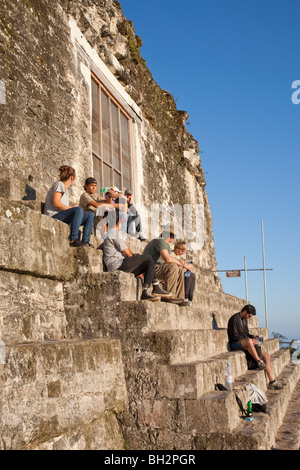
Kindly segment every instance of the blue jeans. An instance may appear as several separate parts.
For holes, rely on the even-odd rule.
[[[231,350],[240,350],[245,351],[245,350],[242,345],[241,342],[241,340],[236,342],[231,343]]]
[[[83,226],[83,230],[82,243],[89,243],[90,237],[93,229],[95,216],[94,212],[90,211],[84,211],[81,207],[77,206],[64,210],[60,211],[52,217],[63,222],[70,225],[70,234],[69,238],[71,242],[72,241],[79,239],[79,229],[82,224]]]

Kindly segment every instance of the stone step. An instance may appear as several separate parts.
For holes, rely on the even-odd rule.
[[[251,447],[258,450],[270,450],[274,447],[276,435],[281,424],[289,404],[289,402],[300,376],[300,367],[296,366],[292,363],[289,363],[283,370],[278,379],[283,386],[283,389],[278,391],[272,391],[268,390],[266,393],[268,401],[267,404],[267,413],[256,413],[253,422],[249,423],[253,426],[248,427],[244,421],[235,431],[235,435],[238,441],[247,441],[251,442]]]
[[[103,429],[106,414],[110,415],[110,421],[115,423],[110,435],[120,436],[116,445],[122,447],[123,443],[120,432],[117,432],[115,414],[125,410],[127,406],[127,397],[120,343],[118,340],[103,339],[86,341],[64,341],[40,342],[6,345],[5,350],[5,360],[0,366],[0,424],[1,430],[0,449],[25,449],[43,447],[59,446],[58,440],[71,440],[75,433],[80,447],[87,448],[90,442],[103,442]],[[102,424],[98,430],[97,421]]]
[[[27,449],[40,450],[69,450],[74,451],[83,450],[120,451],[118,450],[123,449],[124,441],[118,420],[115,413],[106,411],[105,413],[100,414],[100,417],[89,423],[84,424],[71,429],[67,429],[63,435],[56,436],[49,440],[39,444],[29,445]]]
[[[177,305],[162,301],[153,303],[148,301],[138,301],[130,304],[131,309],[137,310],[135,314],[130,309],[130,316],[134,315],[135,318],[138,315],[144,319],[144,325],[142,328],[142,332],[146,334],[150,332],[156,332],[168,330],[181,330],[202,329],[204,330],[213,329],[213,324],[211,315],[204,313],[201,308],[185,307],[180,307]],[[129,307],[129,304],[121,304],[126,316],[126,307]]]
[[[77,250],[74,248],[70,248],[68,240],[69,233],[69,229],[68,225],[40,213],[25,206],[24,204],[0,198],[0,221],[1,225],[0,238],[0,269],[18,272],[23,274],[25,273],[40,277],[46,277],[59,280],[69,279],[76,274],[76,267],[72,250]]]
[[[254,413],[254,420],[251,422],[247,422],[240,411],[233,392],[221,392],[217,391],[206,394],[199,400],[191,401],[188,403],[189,429],[199,430],[197,437],[197,448],[211,450],[270,450],[274,444],[277,431],[282,421],[294,388],[300,376],[300,368],[295,367],[290,361],[283,368],[277,379],[282,384],[283,388],[277,391],[266,390],[267,401],[267,413]],[[246,390],[238,392],[245,408],[249,397]],[[252,383],[253,375],[248,377],[247,382]],[[280,361],[279,357],[273,359],[273,366],[276,361]],[[257,371],[258,376],[263,371]]]
[[[150,333],[148,337],[152,344],[152,349],[154,353],[165,358],[169,364],[184,364],[204,360],[226,351],[228,342],[226,330],[173,330],[171,331],[163,331],[155,333]]]
[[[225,293],[220,289],[212,290],[203,286],[199,282],[200,288],[195,290],[194,301],[195,306],[202,306],[207,311],[215,313],[216,315],[219,313],[227,314],[228,317],[241,310],[241,308],[247,304],[246,300],[240,299],[236,297],[229,294]],[[221,323],[219,326],[224,327]]]
[[[300,379],[297,384],[290,399],[286,413],[285,413],[283,421],[277,433],[274,446],[274,450],[300,450]]]
[[[233,310],[229,311],[225,309],[217,311],[213,309],[209,312],[213,315],[215,327],[218,328],[227,328],[228,322],[231,316],[235,313]],[[259,326],[259,322],[257,316],[256,316],[249,318],[248,323],[249,329],[252,328],[256,328]],[[202,307],[204,311],[208,311],[203,307]]]
[[[271,355],[271,364],[274,375],[278,377],[284,367],[289,363],[290,359],[290,355],[288,350],[273,350],[274,343],[273,340],[268,340],[270,341],[265,343],[271,346],[262,348]],[[251,370],[245,374],[238,377],[235,381],[235,387],[238,389],[242,388],[247,382],[254,383],[259,389],[266,390],[268,382],[266,374],[263,371]]]
[[[21,343],[27,341],[58,340],[66,337],[66,321],[64,309],[64,302],[63,283],[52,279],[35,277],[30,275],[0,270],[0,338],[3,342],[8,344],[15,343]]]
[[[170,365],[180,364],[180,365],[188,363],[202,361],[213,357],[217,355],[228,351],[228,338],[226,329],[221,329],[217,330],[181,330],[163,331],[150,334],[148,336],[153,345],[153,352],[164,355]],[[271,354],[278,349],[278,339],[273,340],[267,340],[264,342],[265,346],[265,350]]]
[[[213,391],[216,383],[224,384],[225,371],[228,361],[232,369],[233,375],[236,379],[235,386],[240,389],[245,382],[250,381],[258,384],[259,388],[266,389],[266,382],[261,386],[265,373],[257,370],[251,371],[248,370],[245,354],[241,351],[223,353],[205,360],[188,364],[160,365],[158,371],[158,390],[161,396],[167,397],[171,399],[177,399],[181,398],[190,399],[195,399],[199,398],[204,394]],[[289,355],[281,352],[277,355],[281,358],[281,363],[277,365],[277,360],[272,364],[275,369],[276,375],[289,360]],[[266,352],[273,351],[276,346],[275,342],[272,340],[263,343],[263,348]],[[257,375],[258,377],[254,380]]]

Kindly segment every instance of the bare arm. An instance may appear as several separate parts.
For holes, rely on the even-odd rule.
[[[60,192],[56,192],[53,194],[52,203],[53,201],[53,206],[59,210],[66,210],[70,208],[61,203],[61,199],[63,194]]]
[[[88,204],[88,206],[92,206],[96,208],[100,207],[99,206],[103,207],[103,209],[111,209],[112,204],[108,203],[105,201],[101,202],[97,202],[93,200],[91,200]]]
[[[170,255],[168,251],[163,249],[163,250],[160,251],[160,254],[163,260],[167,263],[174,263],[178,265],[183,267],[183,263],[175,257],[171,255]]]

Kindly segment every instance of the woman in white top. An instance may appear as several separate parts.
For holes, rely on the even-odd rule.
[[[60,180],[54,183],[51,187],[47,195],[45,203],[44,214],[48,215],[65,223],[70,226],[70,234],[69,238],[71,247],[79,247],[85,245],[89,245],[90,238],[94,223],[95,214],[92,212],[85,212],[82,208],[77,205],[69,208],[69,199],[67,189],[74,184],[76,176],[75,169],[69,166],[62,166],[59,168],[60,176]],[[79,240],[79,229],[82,224],[83,226],[83,230],[82,241]]]

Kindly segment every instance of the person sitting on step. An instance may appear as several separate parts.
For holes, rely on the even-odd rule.
[[[193,268],[193,264],[184,262],[183,267],[185,272],[184,283],[184,287],[185,293],[184,300],[180,306],[191,306],[192,304],[194,291],[195,289],[196,277],[194,273],[192,272]],[[184,240],[180,240],[175,243],[174,248],[174,254],[179,260],[186,252],[186,243]],[[187,276],[187,272],[190,274]]]
[[[168,292],[161,288],[155,273],[155,265],[150,255],[142,254],[134,254],[129,247],[126,241],[126,234],[121,231],[121,221],[117,212],[110,212],[108,216],[108,230],[102,245],[103,257],[106,269],[110,272],[118,270],[134,274],[135,276],[144,275],[144,280],[142,288],[141,300],[159,301],[161,297],[167,297],[171,295]],[[149,291],[152,284],[152,292]]]
[[[175,237],[174,228],[169,225],[168,226],[164,226],[160,237],[152,239],[145,248],[143,253],[151,256],[155,264],[156,274],[159,280],[164,282],[164,288],[173,294],[173,299],[165,299],[169,302],[177,303],[178,305],[184,303],[184,263],[176,258],[177,257],[171,255],[171,250],[170,245],[173,241]]]
[[[93,229],[95,216],[94,212],[86,212],[80,207],[76,205],[69,207],[69,198],[67,190],[74,184],[76,176],[75,169],[69,166],[62,166],[59,168],[60,176],[60,180],[53,183],[48,193],[45,201],[44,212],[47,215],[63,222],[69,225],[71,229],[69,238],[71,247],[90,246],[90,237]],[[83,226],[82,242],[80,240],[80,234],[79,230],[80,226]]]
[[[276,380],[272,368],[269,354],[258,349],[256,345],[258,345],[258,341],[254,336],[249,333],[248,324],[248,319],[256,315],[256,308],[249,304],[240,309],[242,310],[231,317],[228,322],[227,332],[231,350],[241,350],[247,353],[247,351],[256,362],[258,368],[265,371],[269,379],[268,389],[280,389],[281,387]],[[261,351],[261,357],[258,356]]]

